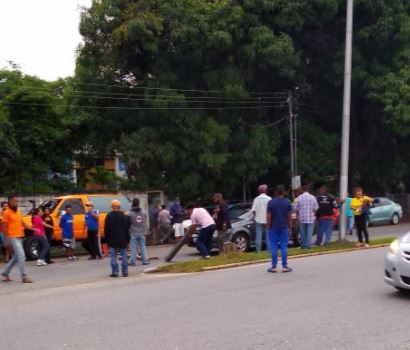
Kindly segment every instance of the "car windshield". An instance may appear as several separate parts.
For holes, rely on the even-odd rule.
[[[130,208],[130,201],[127,197],[118,195],[110,195],[106,196],[89,196],[89,200],[94,203],[95,208],[99,210],[102,213],[107,213],[111,211],[111,202],[114,200],[119,200],[121,203],[121,209],[124,211],[128,211]]]
[[[54,210],[58,205],[61,201],[61,199],[52,199],[50,200],[45,201],[38,207],[41,208],[43,210],[46,208],[50,209],[50,212],[53,212]],[[34,208],[32,208],[28,213],[28,215],[32,215],[33,213]]]

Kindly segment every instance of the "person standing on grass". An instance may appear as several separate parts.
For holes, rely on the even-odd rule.
[[[66,256],[68,261],[72,262],[78,260],[78,259],[75,255],[76,243],[74,235],[73,227],[73,223],[72,206],[68,205],[64,207],[65,213],[60,217],[59,225],[62,230],[62,236],[63,240],[62,241]]]
[[[284,186],[278,185],[275,191],[275,197],[268,203],[267,212],[267,223],[269,231],[269,235],[272,257],[272,265],[268,270],[268,272],[275,273],[277,272],[278,256],[277,258],[278,250],[278,245],[280,245],[282,266],[282,272],[286,273],[292,271],[287,262],[289,236],[292,229],[292,204],[288,199],[284,198],[285,192]]]
[[[4,230],[2,222],[3,220],[3,216],[8,207],[8,202],[3,202],[1,203],[0,214],[0,244],[2,247],[4,258],[4,262],[7,263],[10,259],[12,255],[12,248],[5,234],[5,230]]]
[[[348,233],[349,235],[353,235],[354,223],[354,215],[353,211],[351,207],[352,199],[350,196],[348,196],[345,202],[346,202],[346,213],[347,227]]]
[[[54,240],[54,222],[50,214],[51,214],[50,208],[46,207],[43,210],[43,215],[42,217],[45,224],[45,232],[48,242],[51,248],[52,241]],[[45,258],[45,262],[48,264],[53,264],[54,262],[50,257],[50,248],[47,253]]]
[[[130,233],[130,239],[131,253],[130,260],[128,264],[130,266],[136,266],[137,254],[137,248],[138,246],[141,255],[142,265],[148,265],[149,261],[147,257],[146,240],[146,236],[148,233],[148,223],[147,225],[148,218],[147,214],[140,208],[140,200],[136,198],[132,202],[132,207],[128,214],[130,225],[129,231]]]
[[[183,220],[184,214],[184,208],[181,206],[179,198],[175,198],[175,203],[171,206],[170,210],[170,214],[172,218],[171,222],[173,226],[175,234],[175,238],[177,242],[183,238],[184,234]]]
[[[227,240],[227,235],[228,231],[232,229],[230,220],[229,215],[228,205],[224,199],[222,193],[216,193],[213,197],[214,202],[216,205],[214,212],[213,218],[216,224],[216,228],[218,232],[218,245],[220,254],[223,250],[224,244]]]
[[[272,198],[267,195],[268,190],[268,186],[265,184],[259,186],[258,190],[260,194],[254,200],[252,208],[252,212],[254,217],[255,222],[256,240],[256,252],[258,253],[262,251],[262,245],[263,237],[265,238],[266,246],[268,251],[270,251],[269,234],[267,226],[266,216],[268,203]]]
[[[161,233],[162,238],[161,239],[161,244],[166,244],[168,241],[170,236],[171,230],[171,223],[172,217],[166,205],[162,205],[161,210],[158,215],[158,229]]]
[[[210,253],[212,246],[212,242],[214,233],[216,229],[216,225],[214,220],[207,210],[203,208],[199,207],[192,203],[187,205],[187,209],[190,216],[191,223],[191,227],[189,228],[188,235],[191,236],[195,233],[199,226],[200,230],[196,244],[199,251],[203,259],[210,259]]]
[[[296,208],[296,212],[299,223],[299,227],[301,239],[301,249],[311,249],[311,242],[313,233],[315,217],[317,211],[319,207],[316,198],[308,192],[308,186],[304,185],[300,190],[301,194],[297,197]]]
[[[93,260],[102,259],[102,256],[99,245],[99,211],[95,208],[94,203],[89,201],[85,205],[86,209],[85,220],[85,227],[87,231],[87,239],[89,250],[91,255],[88,260]]]
[[[361,187],[357,187],[354,192],[356,196],[352,200],[350,204],[351,209],[353,210],[356,228],[359,242],[356,245],[356,247],[360,247],[369,248],[369,235],[367,227],[367,221],[370,214],[370,208],[373,202],[373,199],[363,194],[363,190]],[[365,242],[363,242],[363,234],[364,236]]]
[[[121,257],[121,270],[123,277],[128,277],[128,263],[127,250],[130,240],[130,222],[127,216],[121,209],[121,202],[117,200],[113,200],[111,204],[112,211],[107,215],[105,220],[104,235],[109,248],[111,261],[111,266],[112,272],[110,277],[117,278],[119,275],[119,267],[117,257],[117,253],[120,253]]]
[[[21,276],[23,283],[30,283],[34,282],[27,276],[25,265],[26,258],[23,246],[24,230],[25,229],[35,232],[36,229],[24,222],[21,214],[18,209],[19,202],[17,196],[11,195],[8,199],[8,208],[3,215],[3,228],[5,235],[13,250],[13,255],[9,262],[5,266],[2,273],[5,282],[9,282],[12,281],[9,275],[15,264],[18,263]]]
[[[53,227],[44,222],[43,217],[43,213],[41,208],[36,208],[33,213],[32,220],[32,224],[36,231],[34,234],[38,243],[39,247],[39,251],[38,255],[37,266],[47,266],[46,259],[48,252],[49,254],[50,246],[46,235],[45,228],[51,228]]]
[[[332,236],[334,224],[333,220],[334,214],[334,209],[338,208],[338,204],[335,197],[327,192],[327,187],[323,184],[319,189],[319,194],[317,197],[317,202],[319,207],[317,211],[318,224],[317,231],[317,236],[316,245],[319,246],[323,243],[323,237],[325,237],[324,244],[325,246],[329,246],[332,240]]]

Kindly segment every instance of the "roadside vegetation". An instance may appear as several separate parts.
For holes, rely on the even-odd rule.
[[[158,273],[190,273],[206,271],[208,268],[221,267],[228,267],[235,264],[242,263],[247,263],[266,262],[270,261],[270,254],[267,252],[257,253],[253,252],[245,253],[234,252],[234,253],[218,255],[208,260],[199,259],[195,261],[179,262],[160,266],[153,272]],[[322,246],[313,248],[310,250],[303,250],[299,248],[290,248],[288,253],[290,257],[296,257],[314,254],[319,255],[333,253],[340,251],[363,250],[363,248],[355,248],[356,242],[344,242],[342,243],[336,242],[327,247]],[[371,247],[390,244],[396,237],[388,237],[386,238],[375,239],[370,242]]]

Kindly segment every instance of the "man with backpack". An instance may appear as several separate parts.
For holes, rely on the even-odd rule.
[[[332,240],[333,227],[333,223],[334,209],[338,208],[338,204],[335,197],[327,192],[327,187],[323,184],[319,189],[319,194],[317,197],[318,209],[316,215],[318,220],[316,245],[319,246],[323,243],[323,237],[325,237],[324,241],[324,245],[329,246]]]

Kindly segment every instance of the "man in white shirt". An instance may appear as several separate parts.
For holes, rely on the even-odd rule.
[[[311,241],[314,228],[315,216],[318,209],[318,204],[316,198],[308,192],[308,186],[304,185],[301,189],[301,193],[298,197],[296,208],[297,215],[299,222],[299,227],[301,239],[301,249],[311,249]]]
[[[261,252],[262,246],[263,235],[265,236],[265,240],[268,251],[270,251],[270,247],[268,235],[267,222],[267,207],[269,202],[272,198],[267,195],[268,187],[266,184],[259,186],[258,190],[260,195],[254,199],[252,210],[253,216],[254,214],[256,237],[256,252]]]

